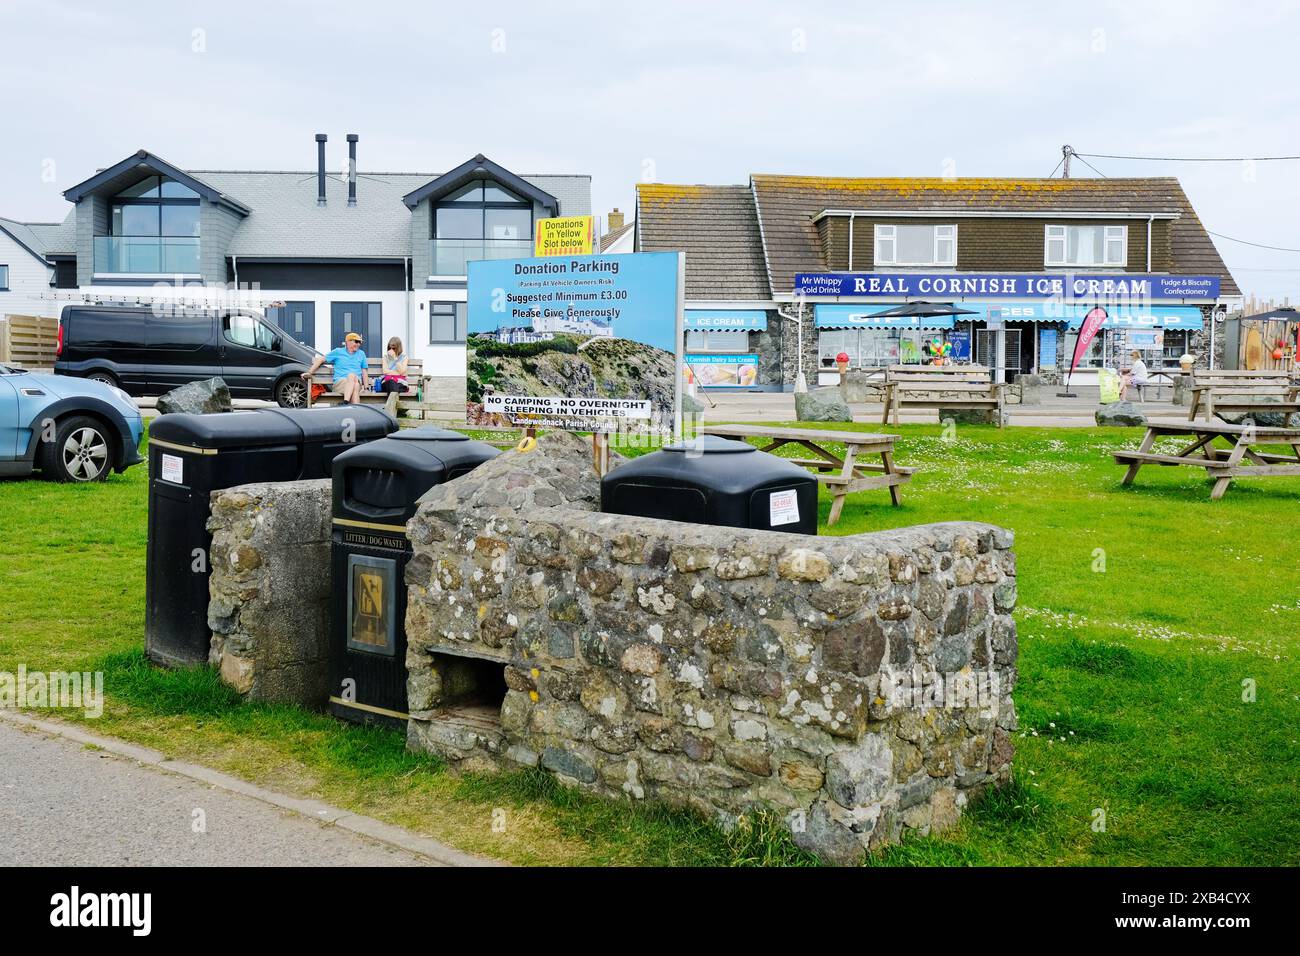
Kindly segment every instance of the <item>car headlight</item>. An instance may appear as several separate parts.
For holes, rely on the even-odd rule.
[[[130,395],[123,390],[115,386],[108,386],[108,388],[117,398],[133,408],[135,408],[135,404]]]

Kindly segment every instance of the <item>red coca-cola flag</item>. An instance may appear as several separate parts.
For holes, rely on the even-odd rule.
[[[1069,369],[1071,376],[1082,356],[1086,353],[1091,342],[1108,317],[1106,310],[1101,307],[1094,307],[1085,316],[1081,327],[1079,331],[1071,365]]]

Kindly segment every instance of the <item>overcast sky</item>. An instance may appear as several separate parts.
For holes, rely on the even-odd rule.
[[[1300,154],[1300,88],[1296,50],[1300,13],[1295,3],[1119,2],[1027,3],[780,3],[565,3],[195,2],[104,3],[0,0],[0,215],[26,220],[61,221],[69,211],[60,191],[143,147],[187,169],[314,169],[314,132],[330,134],[330,168],[342,169],[348,132],[358,132],[360,170],[442,172],[479,152],[520,173],[591,173],[596,213],[632,208],[636,181],[743,184],[751,172],[839,175],[1047,176],[1066,142],[1082,153],[1228,157]],[[1105,175],[1178,175],[1209,230],[1260,243],[1300,249],[1300,162],[1202,164],[1091,159]],[[1300,300],[1300,253],[1271,252],[1216,238],[1215,242],[1246,292]],[[1095,175],[1076,161],[1075,175]]]

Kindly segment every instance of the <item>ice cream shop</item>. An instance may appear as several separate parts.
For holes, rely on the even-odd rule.
[[[687,360],[697,385],[709,388],[793,388],[801,375],[809,384],[838,382],[839,366],[870,371],[896,364],[973,363],[989,367],[1003,383],[1034,372],[1048,383],[1061,381],[1079,351],[1075,380],[1087,386],[1102,367],[1119,367],[1137,350],[1154,373],[1173,368],[1189,353],[1201,367],[1215,361],[1223,346],[1222,316],[1241,307],[1242,293],[1178,181],[1172,178],[1046,179],[850,178],[753,174],[743,186],[639,184],[635,247],[641,251],[678,250],[686,253]]]
[[[1057,381],[1071,369],[1084,320],[1091,312],[1101,319],[1100,332],[1083,346],[1076,365],[1075,377],[1086,384],[1099,368],[1124,365],[1132,351],[1139,351],[1150,370],[1177,369],[1181,356],[1208,348],[1206,332],[1218,293],[1218,280],[1213,277],[1181,277],[1206,280],[1191,286],[1178,285],[1173,299],[1157,276],[1125,276],[1124,292],[1078,296],[1058,289],[1058,296],[1036,299],[991,299],[950,296],[941,303],[911,302],[918,315],[900,316],[896,301],[868,298],[849,304],[839,294],[830,302],[815,301],[811,306],[817,333],[819,379],[826,384],[838,381],[839,358],[852,368],[871,369],[897,364],[979,364],[993,369],[998,380],[1009,382],[1032,372]],[[796,278],[807,289],[850,288],[854,277],[828,274],[802,274]],[[1032,276],[1005,276],[1007,290],[1031,286]],[[1192,304],[1155,304],[1148,298],[1155,291],[1171,302],[1210,301],[1210,307]],[[925,315],[928,304],[951,314]]]
[[[703,388],[753,388],[758,385],[759,342],[767,330],[767,312],[755,309],[686,309],[685,314],[685,357],[687,381]]]

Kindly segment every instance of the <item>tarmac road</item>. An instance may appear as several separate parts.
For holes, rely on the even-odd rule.
[[[264,801],[141,764],[66,739],[27,729],[5,720],[0,727],[0,866],[64,865],[143,866],[155,865],[210,866],[242,865],[361,866],[411,866],[432,863],[428,858],[276,807]],[[200,810],[205,832],[195,831]]]

